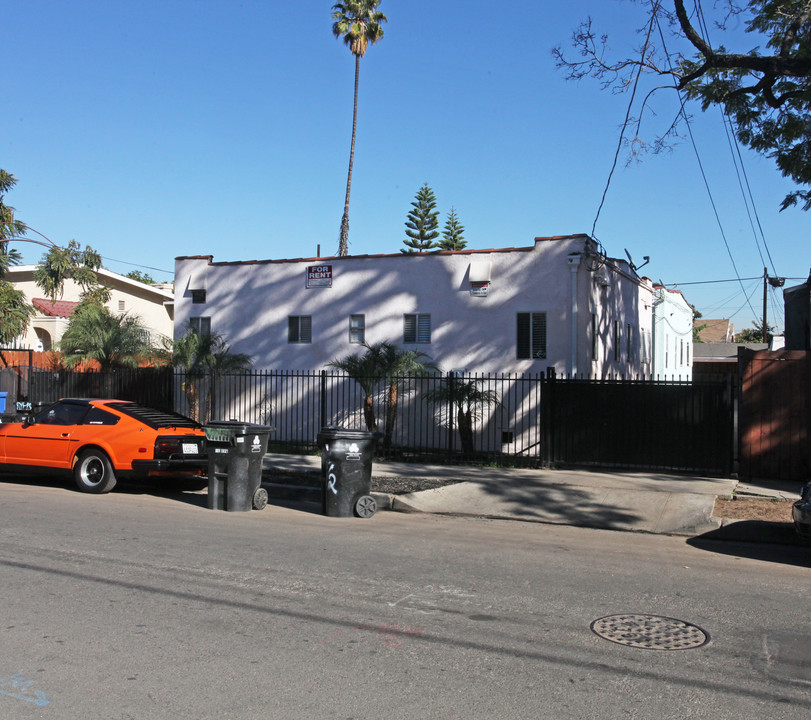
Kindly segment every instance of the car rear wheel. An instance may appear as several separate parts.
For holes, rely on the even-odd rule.
[[[81,453],[74,467],[74,479],[80,491],[89,493],[98,494],[109,492],[116,485],[116,477],[111,463],[107,455],[101,450],[90,449]]]

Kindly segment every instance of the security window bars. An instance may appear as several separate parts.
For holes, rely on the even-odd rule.
[[[312,343],[312,316],[288,316],[288,343]]]
[[[350,343],[356,343],[361,344],[365,342],[365,314],[356,314],[354,315],[350,315],[349,334]]]
[[[547,353],[546,313],[538,312],[517,313],[517,359],[546,359]]]
[[[427,344],[431,342],[431,318],[430,314],[404,314],[404,343],[408,344],[411,343]]]

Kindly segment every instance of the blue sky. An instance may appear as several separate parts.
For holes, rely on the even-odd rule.
[[[347,48],[331,34],[331,1],[219,0],[25,0],[3,8],[3,111],[0,117],[0,166],[19,180],[6,199],[22,220],[60,245],[74,239],[101,252],[106,267],[119,273],[139,268],[158,280],[171,280],[175,256],[209,254],[222,261],[315,256],[336,253],[344,197],[351,130],[354,62]],[[482,0],[383,0],[379,8],[389,16],[384,38],[361,61],[358,132],[350,212],[350,254],[400,252],[405,219],[417,189],[426,181],[436,193],[442,224],[453,205],[471,249],[529,246],[536,237],[591,231],[614,155],[628,97],[601,91],[597,81],[567,82],[553,65],[552,46],[565,44],[580,20],[592,15],[596,27],[610,33],[613,52],[625,55],[639,40],[632,30],[642,24],[641,6],[619,0],[552,1],[514,0],[507,13]],[[792,187],[768,160],[742,149],[745,168],[768,253],[749,219],[719,112],[695,110],[692,128],[732,258],[728,253],[690,142],[627,167],[622,154],[594,233],[612,257],[652,258],[641,273],[678,287],[705,317],[732,317],[737,331],[749,326],[761,311],[763,263],[793,286],[807,278],[811,259],[806,249],[808,215],[797,209],[778,212],[779,202]],[[659,94],[649,128],[670,120],[676,104],[672,93]],[[783,329],[782,293],[769,292],[769,322]],[[37,262],[44,248],[21,242],[25,262]],[[733,259],[743,283],[706,283],[736,278]]]

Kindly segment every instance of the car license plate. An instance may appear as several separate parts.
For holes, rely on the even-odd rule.
[[[199,450],[198,449],[198,445],[195,443],[182,443],[182,450],[183,454],[198,454]]]

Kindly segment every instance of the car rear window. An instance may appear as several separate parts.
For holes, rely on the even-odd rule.
[[[178,428],[196,429],[201,427],[199,423],[178,413],[150,408],[133,403],[125,402],[107,403],[107,406],[137,420],[154,429],[171,427]]]
[[[114,425],[118,423],[120,419],[120,417],[108,412],[94,406],[91,406],[90,410],[83,420],[81,424],[90,425]]]
[[[66,402],[58,402],[35,416],[36,424],[66,425],[74,425],[80,423],[90,407],[86,404]]]

